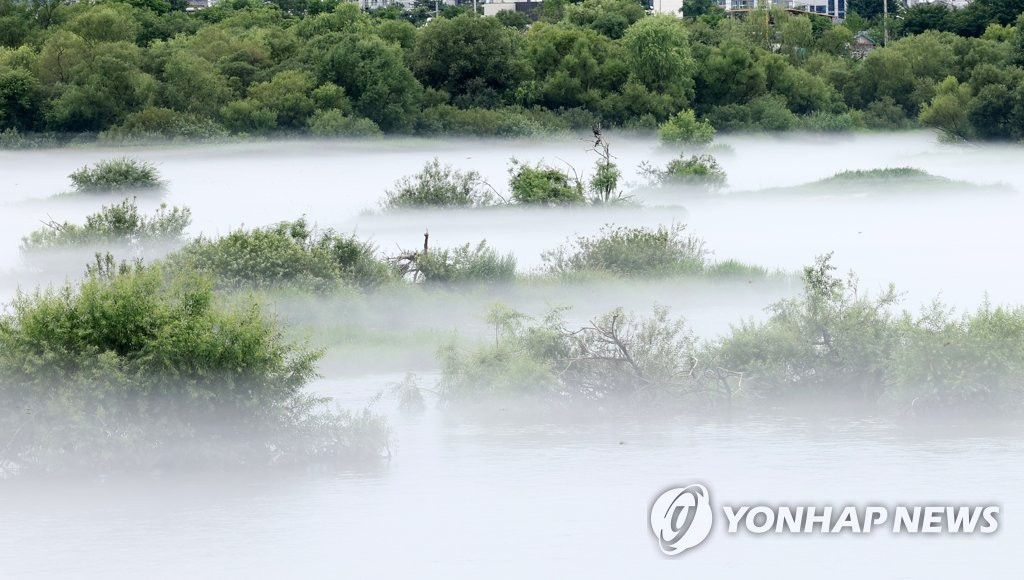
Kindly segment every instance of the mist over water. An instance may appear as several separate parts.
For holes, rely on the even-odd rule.
[[[947,419],[923,425],[833,411],[818,418],[787,416],[770,409],[752,416],[675,419],[628,414],[618,417],[529,418],[509,407],[483,419],[433,407],[421,416],[404,415],[387,398],[373,407],[387,415],[396,434],[392,458],[385,463],[344,472],[298,469],[283,472],[153,473],[69,481],[0,481],[0,578],[187,577],[636,578],[822,578],[1009,578],[1015,548],[1024,538],[1015,516],[1024,506],[1024,438],[1017,427]],[[0,298],[7,302],[18,288],[80,275],[89,254],[66,256],[44,272],[27,270],[18,251],[19,239],[48,219],[78,221],[121,196],[50,197],[70,189],[67,174],[96,160],[125,155],[155,162],[169,185],[164,195],[139,195],[140,207],[149,212],[161,203],[192,208],[191,235],[215,236],[305,216],[313,223],[372,239],[386,255],[419,247],[426,229],[434,248],[486,241],[502,252],[513,252],[524,272],[540,267],[542,253],[577,235],[594,235],[604,224],[652,226],[684,222],[721,260],[732,259],[793,273],[830,250],[841,271],[856,271],[862,291],[875,292],[894,281],[911,311],[937,297],[955,307],[972,309],[987,296],[995,303],[1024,303],[1024,268],[1018,259],[1024,148],[940,145],[931,133],[834,137],[722,137],[716,156],[730,177],[723,196],[638,192],[637,207],[449,210],[378,214],[376,205],[396,179],[417,172],[430,159],[479,172],[504,195],[509,158],[569,165],[586,173],[595,159],[583,141],[465,141],[277,142],[167,147],[0,152]],[[388,295],[321,298],[282,297],[271,305],[295,335],[329,347],[315,391],[357,410],[409,370],[436,378],[432,352],[445,333],[486,337],[486,308],[498,300],[535,315],[555,305],[572,306],[571,320],[584,320],[618,306],[641,311],[663,303],[709,338],[798,290],[798,284],[783,279],[735,284],[657,281],[546,283],[505,290],[427,294],[412,304]],[[645,520],[651,500],[667,487],[693,482],[707,483],[714,501],[803,505],[1000,503],[1000,531],[990,536],[728,536],[719,524],[700,550],[675,561],[661,557]],[[916,191],[786,190],[849,170],[903,166],[990,188],[959,187]],[[626,181],[639,185],[638,164],[663,165],[680,153],[650,140],[608,136]],[[337,338],[350,328],[403,331],[399,342],[373,335]]]

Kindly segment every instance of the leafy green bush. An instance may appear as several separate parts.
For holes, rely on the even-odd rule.
[[[393,271],[384,261],[377,258],[375,247],[352,236],[342,236],[331,230],[320,232],[310,226],[304,218],[291,222],[283,222],[274,226],[249,230],[238,230],[218,239],[198,238],[171,257],[173,263],[190,267],[214,275],[219,285],[229,288],[258,288],[293,287],[317,291],[329,291],[344,282],[366,287],[375,287],[395,278]]]
[[[586,201],[582,182],[578,179],[569,176],[566,172],[540,162],[535,165],[524,164],[513,158],[509,171],[510,178],[509,183],[513,200],[518,203],[528,205],[564,205],[582,203]]]
[[[337,109],[316,111],[309,120],[309,129],[315,136],[328,137],[344,136],[349,137],[363,137],[378,136],[382,134],[380,128],[372,121],[368,119],[350,116]]]
[[[860,116],[848,112],[844,113],[836,113],[817,111],[800,118],[800,125],[803,129],[814,132],[833,133],[850,132],[862,127],[862,122]]]
[[[887,359],[895,344],[894,319],[891,308],[898,298],[893,287],[875,298],[859,294],[854,278],[844,281],[834,275],[835,267],[830,263],[831,254],[818,258],[814,266],[805,268],[803,294],[798,298],[782,301],[772,306],[770,319],[760,323],[747,322],[735,327],[719,346],[719,354],[724,367],[744,374],[749,388],[759,396],[775,399],[829,397],[839,396],[871,402],[875,402],[884,389]]]
[[[134,244],[151,241],[162,242],[179,241],[191,221],[191,212],[189,208],[169,207],[163,203],[150,218],[140,214],[135,198],[130,198],[115,205],[103,206],[98,213],[87,216],[84,225],[49,222],[46,226],[22,238],[22,249],[27,251],[80,246],[88,244]]]
[[[254,303],[226,306],[213,294],[211,281],[194,273],[179,271],[172,277],[160,265],[116,265],[109,255],[97,261],[80,283],[18,296],[0,320],[0,430],[7,445],[0,452],[4,465],[42,471],[82,468],[92,470],[201,462],[263,463],[310,458],[347,458],[376,456],[386,444],[387,429],[380,419],[367,413],[359,415],[329,411],[325,401],[306,394],[303,387],[315,374],[319,353],[285,342],[277,325]]]
[[[714,127],[706,121],[698,121],[693,110],[687,109],[678,113],[660,125],[658,132],[660,140],[667,143],[680,143],[696,145],[704,145],[713,141],[715,133]]]
[[[438,207],[478,207],[493,204],[494,197],[483,178],[475,171],[462,172],[454,169],[449,165],[442,166],[436,158],[426,164],[420,173],[402,178],[395,183],[394,188],[386,192],[386,197],[382,204],[383,209],[396,209]]]
[[[702,273],[705,267],[708,252],[699,238],[684,235],[685,225],[675,225],[671,227],[660,226],[656,229],[640,227],[633,228],[605,226],[597,236],[591,237],[582,236],[552,251],[545,252],[542,256],[547,272],[560,275],[588,272],[604,272],[624,276],[665,276]]]
[[[904,407],[918,413],[938,410],[984,408],[990,411],[1019,407],[1024,399],[1024,308],[995,308],[987,301],[974,312],[957,317],[951,311],[936,302],[916,319],[907,314],[899,321],[896,330],[898,338],[885,378],[893,391],[887,396]]]
[[[127,116],[121,124],[101,133],[100,140],[111,142],[129,142],[133,141],[170,140],[204,141],[225,139],[229,132],[211,119],[188,113],[184,113],[164,108],[149,107]]]
[[[617,309],[576,328],[568,328],[560,310],[552,311],[542,321],[536,321],[498,304],[487,317],[495,330],[495,338],[466,349],[453,343],[441,350],[442,377],[438,387],[442,402],[459,403],[492,397],[526,396],[548,404],[590,402],[605,403],[617,399],[651,402],[694,396],[704,379],[703,374],[696,372],[698,344],[683,320],[670,319],[668,309],[657,307],[651,317],[639,318]]]
[[[690,187],[713,191],[720,189],[727,184],[727,176],[724,170],[712,155],[695,155],[688,157],[682,156],[669,162],[664,169],[656,168],[645,162],[641,164],[639,173],[647,179],[650,185],[658,187]]]
[[[124,157],[116,159],[102,160],[90,166],[82,167],[69,175],[73,185],[78,192],[105,192],[127,190],[158,189],[164,187],[165,183],[161,178],[155,164]]]
[[[416,262],[417,269],[423,276],[426,283],[435,284],[470,283],[505,283],[514,281],[516,274],[516,259],[512,253],[502,255],[492,248],[487,246],[486,241],[481,241],[475,248],[467,244],[451,249],[431,250],[419,255]]]

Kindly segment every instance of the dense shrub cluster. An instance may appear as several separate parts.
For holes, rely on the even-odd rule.
[[[379,133],[464,134],[521,136],[588,127],[598,119],[608,126],[663,132],[665,139],[700,142],[708,139],[708,123],[719,131],[844,130],[861,127],[902,128],[922,121],[958,138],[1021,139],[1023,111],[1018,102],[1024,81],[1019,0],[977,0],[960,11],[937,6],[891,7],[901,17],[889,21],[896,40],[865,55],[850,50],[855,32],[881,39],[879,3],[863,2],[839,25],[824,17],[789,14],[776,8],[735,20],[701,4],[687,8],[687,18],[647,14],[635,0],[585,0],[575,3],[548,1],[539,21],[527,26],[520,16],[479,17],[466,5],[446,6],[436,19],[424,2],[362,12],[358,4],[336,0],[290,1],[230,0],[190,13],[183,2],[4,2],[0,4],[0,134],[4,143],[20,146],[41,141],[24,135],[44,134],[66,139],[86,133],[113,140],[220,139],[226,134],[261,135],[274,133],[359,136]]]
[[[22,239],[22,248],[27,251],[84,246],[99,247],[119,244],[143,244],[149,242],[171,242],[180,241],[185,230],[191,222],[191,212],[189,208],[168,207],[162,203],[150,218],[140,213],[136,201],[133,197],[111,206],[103,206],[99,212],[87,216],[83,225],[68,223],[47,223],[44,228],[34,231]]]
[[[381,205],[385,209],[397,209],[435,207],[479,207],[489,205],[494,202],[494,196],[481,176],[475,171],[462,172],[448,165],[442,166],[436,158],[432,161],[427,163],[419,173],[399,179],[391,190],[387,191],[385,198]]]
[[[727,182],[727,176],[724,170],[713,156],[704,154],[687,157],[684,155],[672,160],[663,168],[657,168],[645,162],[640,168],[640,174],[646,178],[650,185],[657,187],[669,187],[692,188],[710,191],[716,191],[725,186]]]
[[[129,190],[159,189],[165,185],[155,165],[151,163],[124,157],[116,159],[102,160],[90,166],[82,167],[68,176],[77,192],[105,192]]]
[[[419,254],[416,260],[416,269],[427,284],[494,283],[506,283],[514,281],[516,277],[516,260],[513,254],[501,254],[487,245],[485,240],[474,246],[467,244],[449,249],[435,249]]]
[[[171,257],[171,262],[213,275],[220,286],[228,288],[277,288],[290,287],[318,291],[327,291],[345,283],[365,287],[375,287],[394,279],[395,274],[388,264],[376,256],[376,248],[370,243],[329,230],[319,231],[309,225],[304,218],[291,222],[284,222],[270,227],[234,231],[224,237],[213,239],[201,237],[191,242]]]
[[[487,320],[495,326],[495,340],[469,346],[452,343],[439,353],[443,373],[439,386],[443,401],[456,402],[526,393],[552,404],[574,399],[605,400],[618,396],[664,404],[732,405],[737,403],[836,402],[889,406],[914,415],[941,412],[1018,412],[1024,405],[1024,308],[1000,308],[988,304],[959,316],[938,303],[917,316],[893,310],[898,298],[892,287],[874,298],[859,293],[854,279],[838,279],[827,255],[804,271],[804,291],[799,297],[774,304],[766,321],[741,323],[720,340],[700,343],[681,320],[672,320],[664,309],[657,309],[650,318],[639,318],[617,310],[577,328],[565,325],[563,313],[556,311],[540,322],[501,306]]]
[[[577,178],[570,176],[563,170],[539,162],[534,165],[525,164],[513,159],[509,170],[510,178],[509,182],[512,200],[518,203],[526,205],[564,205],[579,204],[586,201],[583,184]]]
[[[547,271],[553,274],[562,275],[590,272],[607,273],[624,276],[668,276],[684,274],[697,274],[703,271],[708,257],[703,241],[694,236],[685,234],[685,225],[675,225],[671,227],[661,226],[655,229],[639,227],[635,228],[605,226],[597,236],[581,236],[554,250],[546,252],[542,257]]]
[[[277,325],[253,303],[228,308],[217,299],[208,278],[177,270],[172,277],[161,266],[116,265],[110,256],[98,260],[81,283],[18,296],[0,320],[0,431],[7,446],[0,450],[3,468],[44,470],[74,468],[98,470],[122,467],[155,467],[185,463],[222,462],[259,464],[310,457],[363,457],[377,455],[386,443],[386,427],[374,416],[335,413],[302,389],[314,375],[319,353],[285,342]]]

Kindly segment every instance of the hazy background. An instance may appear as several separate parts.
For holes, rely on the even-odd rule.
[[[141,577],[680,578],[788,577],[793,578],[1010,578],[1024,534],[1015,519],[1024,505],[1024,439],[1016,428],[945,421],[917,427],[883,418],[761,416],[734,421],[712,417],[703,422],[639,418],[524,421],[520,415],[476,420],[434,408],[418,418],[404,416],[386,399],[374,408],[389,415],[397,437],[393,459],[382,466],[340,474],[320,471],[140,475],[79,481],[0,481],[0,578]],[[939,295],[952,305],[974,307],[988,294],[994,302],[1021,303],[1024,277],[1019,259],[1023,148],[942,146],[928,133],[880,136],[721,138],[733,152],[720,154],[732,195],[649,200],[643,207],[600,209],[502,209],[386,215],[367,214],[397,178],[418,172],[429,158],[480,172],[500,191],[506,190],[508,160],[567,162],[585,174],[595,160],[584,142],[469,141],[277,142],[224,146],[0,152],[0,299],[9,300],[18,284],[30,288],[39,275],[22,272],[17,243],[46,218],[78,221],[114,198],[48,198],[71,187],[66,176],[83,164],[125,154],[156,163],[170,184],[166,196],[141,200],[147,211],[161,202],[193,208],[192,234],[215,235],[299,217],[373,239],[386,253],[419,246],[428,227],[434,247],[486,240],[500,250],[515,252],[524,271],[540,265],[540,252],[613,222],[618,225],[687,224],[721,259],[734,258],[772,269],[796,270],[829,250],[842,270],[856,270],[866,291],[896,282],[911,309]],[[791,285],[741,282],[732,287],[661,282],[594,286],[552,284],[494,294],[428,295],[403,309],[385,297],[285,301],[274,306],[290,320],[314,321],[296,331],[318,337],[350,326],[474,334],[487,330],[480,317],[496,298],[536,313],[553,304],[572,304],[579,317],[620,305],[647,311],[654,302],[669,304],[702,334],[711,334],[796,290]],[[1001,503],[1000,531],[992,536],[773,536],[725,535],[720,521],[706,544],[677,560],[662,559],[646,521],[650,502],[666,487],[699,481],[708,485],[719,516],[721,503],[858,504]],[[397,348],[362,337],[334,348],[315,389],[357,409],[409,369],[430,373],[432,345],[413,336]],[[754,190],[800,185],[846,170],[911,166],[954,179],[1007,186],[1004,191],[758,193]],[[662,166],[679,151],[611,135],[612,149],[629,182],[641,160]],[[49,272],[43,280],[79,274],[84,264],[68,262],[62,272]]]

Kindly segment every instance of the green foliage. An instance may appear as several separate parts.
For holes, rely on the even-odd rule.
[[[304,218],[291,222],[284,222],[270,227],[236,231],[217,239],[199,238],[191,242],[170,258],[173,264],[213,275],[219,286],[227,288],[252,288],[263,289],[291,287],[315,291],[330,291],[345,283],[366,287],[376,287],[393,280],[396,275],[385,262],[377,258],[375,246],[351,236],[340,235],[332,230],[319,231],[309,225]]]
[[[693,111],[688,109],[678,113],[659,126],[658,134],[662,142],[671,143],[679,143],[699,145],[705,145],[714,140],[715,128],[705,121],[698,121]]]
[[[543,320],[537,321],[498,304],[487,318],[495,329],[495,342],[486,341],[466,350],[454,343],[441,350],[442,377],[438,387],[442,402],[456,404],[496,398],[516,397],[546,404],[606,404],[618,401],[653,404],[696,395],[702,378],[696,372],[698,344],[683,320],[671,320],[667,309],[658,307],[649,318],[637,317],[618,309],[576,328],[569,328],[559,310],[549,313]]]
[[[195,114],[185,113],[163,108],[150,107],[128,115],[121,124],[101,133],[100,140],[111,142],[129,142],[167,140],[207,141],[225,139],[228,135],[227,130],[212,120]]]
[[[387,191],[385,200],[380,204],[387,210],[434,207],[477,207],[489,205],[493,202],[493,195],[487,188],[486,181],[475,171],[465,172],[453,169],[450,165],[442,166],[436,157],[433,161],[427,163],[419,173],[399,179],[391,190]]]
[[[893,390],[886,396],[896,403],[917,413],[962,409],[981,408],[990,413],[1020,405],[1024,391],[1024,369],[1021,347],[1024,336],[1024,309],[995,307],[986,302],[974,312],[957,317],[948,309],[937,303],[916,317],[905,314],[895,328],[899,339],[893,353],[886,377]]]
[[[278,326],[254,303],[226,306],[214,295],[210,281],[191,272],[178,272],[171,278],[161,266],[117,265],[110,256],[99,260],[80,283],[18,296],[0,318],[0,429],[8,445],[2,450],[3,460],[24,470],[55,471],[80,468],[96,471],[126,467],[154,467],[179,463],[230,462],[263,464],[281,459],[374,457],[386,445],[387,428],[375,416],[333,413],[325,407],[326,402],[304,393],[304,385],[316,375],[315,364],[321,354],[284,341]]]
[[[34,231],[22,239],[22,249],[28,251],[102,244],[143,244],[149,242],[171,242],[180,241],[185,230],[191,222],[191,212],[189,208],[168,207],[162,203],[150,218],[140,213],[136,201],[132,199],[126,199],[115,205],[103,206],[99,212],[87,216],[84,225],[49,222],[44,228]]]
[[[904,129],[920,119],[956,139],[1017,141],[1024,137],[1022,26],[1014,26],[1024,8],[1022,0],[975,0],[957,11],[934,3],[899,9],[900,19],[889,18],[893,41],[860,59],[850,55],[854,31],[880,35],[878,16],[860,17],[880,11],[880,0],[867,0],[839,26],[823,16],[791,15],[775,9],[734,21],[706,0],[687,1],[686,15],[645,15],[644,5],[633,0],[546,0],[536,24],[517,12],[482,18],[463,5],[444,6],[437,18],[429,1],[364,11],[352,3],[291,1],[268,6],[257,2],[229,2],[190,15],[162,0],[34,6],[8,1],[0,6],[0,132],[6,135],[53,135],[62,142],[104,134],[105,140],[219,139],[223,132],[254,137],[277,132],[356,136],[395,133],[531,136],[580,128],[600,120],[604,126],[646,131],[662,125],[665,139],[706,140],[706,122],[719,131],[848,131],[859,127]],[[984,64],[1003,72],[1002,78],[971,78]],[[947,76],[956,78],[962,91],[944,85]],[[694,119],[676,119],[680,111],[693,111]],[[2,140],[21,147],[26,141],[11,138]]]
[[[656,168],[645,162],[641,164],[640,172],[652,186],[663,187],[692,187],[711,191],[715,191],[725,186],[727,181],[727,175],[714,157],[710,155],[695,155],[688,158],[684,155],[669,162],[664,169]]]
[[[416,260],[416,268],[427,284],[506,283],[514,281],[516,276],[516,259],[512,253],[502,255],[487,245],[486,241],[482,241],[474,247],[468,244],[450,249],[433,249],[419,254]]]
[[[922,108],[919,118],[922,124],[940,129],[944,138],[951,141],[960,141],[967,140],[973,137],[973,131],[968,114],[971,95],[969,86],[960,84],[955,77],[949,76],[941,83],[933,100]]]
[[[512,199],[518,203],[529,205],[567,205],[585,203],[583,185],[579,179],[570,176],[564,171],[540,162],[534,165],[524,164],[513,158],[509,171],[510,177],[509,184],[512,195]]]
[[[328,110],[320,110],[313,114],[309,121],[309,128],[313,135],[324,137],[370,137],[382,135],[380,128],[372,121],[368,119],[349,116],[337,109]]]
[[[705,269],[708,253],[701,240],[691,235],[684,235],[685,225],[675,225],[671,227],[660,226],[656,229],[605,226],[597,236],[590,237],[580,236],[557,249],[541,254],[546,270],[552,274],[565,275],[589,272],[603,272],[621,276],[636,276],[659,277],[678,275],[699,274]]]
[[[743,373],[749,389],[753,389],[759,396],[775,398],[836,396],[875,401],[883,391],[887,356],[896,343],[892,330],[894,317],[890,309],[897,297],[893,287],[876,298],[859,295],[855,278],[844,281],[835,276],[830,254],[818,258],[815,265],[804,269],[804,292],[799,298],[782,301],[772,306],[770,319],[762,323],[747,322],[735,328],[720,344],[720,359],[725,368]]]
[[[164,187],[165,183],[161,178],[155,164],[126,157],[114,159],[102,160],[90,166],[85,166],[68,175],[76,191],[85,193],[92,192],[105,192],[129,190],[160,189]]]

